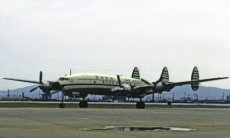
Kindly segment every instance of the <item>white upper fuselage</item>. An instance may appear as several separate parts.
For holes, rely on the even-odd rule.
[[[74,92],[78,92],[90,94],[92,93],[93,94],[110,95],[111,91],[111,89],[115,87],[119,87],[119,84],[116,75],[99,74],[91,73],[84,73],[80,74],[76,74],[60,77],[58,81],[63,87],[63,92],[68,94],[69,93]],[[129,77],[125,77],[121,76],[121,84],[127,84],[133,86],[145,86],[146,84],[139,79],[137,79]]]

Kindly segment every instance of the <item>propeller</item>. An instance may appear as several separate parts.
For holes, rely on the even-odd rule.
[[[34,91],[38,88],[40,88],[38,87],[40,86],[36,87],[32,89],[29,91],[30,93]]]
[[[32,92],[39,88],[41,88],[43,85],[42,81],[43,75],[42,71],[40,71],[39,76],[39,85],[36,87],[30,90],[29,92]]]
[[[55,82],[51,81],[43,81],[43,75],[42,71],[40,71],[39,76],[39,80],[38,84],[39,84],[38,86],[30,90],[30,92],[32,92],[39,88],[44,92],[46,93],[50,93],[51,90],[57,90],[61,91],[59,90],[63,88],[62,87],[58,81]]]
[[[132,86],[131,86],[128,84],[122,84],[120,77],[120,75],[117,75],[117,78],[119,85],[120,88],[117,90],[122,91],[127,91],[125,92],[129,91],[132,91]]]
[[[42,81],[43,75],[42,71],[40,71],[39,76],[39,83],[42,84]]]
[[[117,75],[117,79],[120,87],[122,87],[122,84],[120,79],[120,75]]]

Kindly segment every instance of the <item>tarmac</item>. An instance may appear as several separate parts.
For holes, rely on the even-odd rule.
[[[126,105],[125,108],[110,108],[110,106],[99,108],[101,107],[96,107],[84,109],[76,108],[67,108],[63,109],[55,108],[38,108],[40,107],[33,108],[29,107],[25,108],[24,107],[16,108],[0,108],[0,138],[39,138],[43,137],[56,138],[61,138],[65,137],[72,138],[116,138],[120,137],[125,138],[151,138],[149,137],[163,138],[230,138],[230,108],[217,108],[210,108],[204,107],[200,108],[192,107],[188,108],[184,107],[179,108],[175,106],[167,107],[149,106],[145,109],[134,109],[132,103],[129,109]]]

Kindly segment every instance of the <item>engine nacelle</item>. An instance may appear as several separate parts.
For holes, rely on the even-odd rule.
[[[130,85],[124,84],[121,86],[123,87],[123,91],[127,92],[131,92],[132,91],[132,87]]]
[[[72,97],[80,97],[80,93],[78,92],[72,92]]]
[[[163,82],[158,82],[160,83],[155,84],[155,91],[158,91],[163,90],[164,86],[162,83]]]
[[[39,86],[40,89],[46,92],[51,90],[52,88],[51,84],[49,84],[51,83],[47,81],[43,81],[41,85],[42,86]]]

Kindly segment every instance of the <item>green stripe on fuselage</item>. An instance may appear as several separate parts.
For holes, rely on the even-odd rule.
[[[63,87],[63,91],[68,92],[81,92],[83,91],[88,93],[91,91],[95,93],[100,93],[98,92],[103,91],[110,92],[112,88],[117,87],[119,87],[118,81],[116,76],[114,75],[95,74],[77,74],[73,75],[61,77],[58,81]],[[142,86],[147,85],[139,79],[132,78],[126,77],[121,76],[121,80],[122,84],[126,84],[134,86]]]

